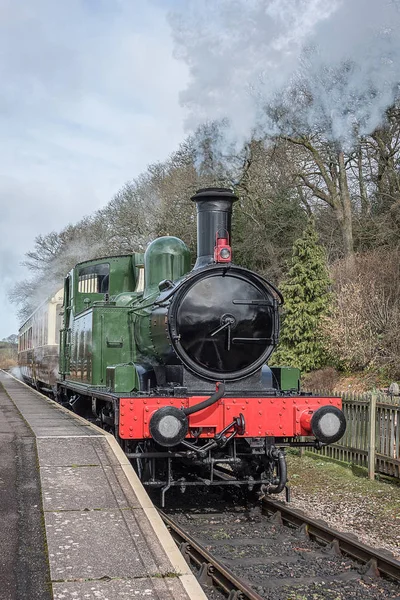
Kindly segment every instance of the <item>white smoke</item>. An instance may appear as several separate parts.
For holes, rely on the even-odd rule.
[[[176,55],[188,65],[190,70],[190,83],[181,96],[181,102],[188,108],[187,129],[194,129],[205,122],[228,119],[231,125],[231,134],[240,145],[254,134],[259,138],[281,132],[288,134],[319,132],[345,146],[350,146],[355,136],[369,133],[383,121],[385,110],[396,100],[400,79],[400,13],[398,0],[217,0],[185,0],[181,12],[170,15]]]
[[[20,293],[15,296],[13,290],[11,290],[10,297],[11,301],[20,306],[19,313],[20,326],[24,323],[29,316],[44,302],[54,295],[59,290],[64,286],[64,278],[75,265],[81,262],[104,256],[105,252],[101,242],[90,239],[84,239],[85,233],[84,232],[63,245],[61,252],[45,265],[40,268],[34,276],[28,279],[18,282],[13,289],[21,287],[25,291],[24,295]]]

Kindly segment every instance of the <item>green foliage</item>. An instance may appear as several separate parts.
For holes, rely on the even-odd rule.
[[[322,320],[329,310],[331,298],[330,290],[330,281],[327,266],[325,250],[318,242],[318,236],[313,223],[309,222],[302,236],[294,244],[290,268],[286,279],[281,286],[285,302],[283,325],[279,346],[274,356],[274,364],[287,364],[298,368],[305,372],[320,368],[326,364],[327,357],[325,347],[324,335],[322,331]]]

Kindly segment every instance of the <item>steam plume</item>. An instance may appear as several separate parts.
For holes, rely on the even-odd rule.
[[[386,109],[394,103],[398,93],[400,78],[400,13],[398,0],[217,0],[186,0],[181,11],[170,16],[177,56],[188,64],[191,77],[188,87],[181,95],[181,101],[188,109],[187,128],[194,129],[204,122],[228,119],[234,139],[241,144],[255,133],[258,138],[282,132],[287,134],[317,131],[346,147],[351,145],[355,135],[367,134],[381,123]]]

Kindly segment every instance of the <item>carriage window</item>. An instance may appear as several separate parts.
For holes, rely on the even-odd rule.
[[[78,279],[78,292],[85,293],[107,293],[109,290],[109,263],[103,263],[82,268],[79,270]]]

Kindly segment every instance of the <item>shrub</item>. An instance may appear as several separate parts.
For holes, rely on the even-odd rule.
[[[331,314],[324,319],[324,328],[328,343],[328,347],[338,367],[345,370],[382,369],[393,378],[400,377],[400,252],[381,249],[356,257],[354,270],[348,271],[342,261],[338,261],[331,270],[331,275],[334,282],[333,293],[334,297]]]
[[[285,301],[282,332],[279,345],[273,359],[273,364],[286,364],[297,367],[304,372],[320,368],[326,364],[327,357],[325,336],[321,325],[323,316],[327,313],[330,303],[330,282],[326,259],[325,250],[318,242],[318,235],[311,221],[301,237],[294,244],[290,268],[286,279],[280,287]]]

